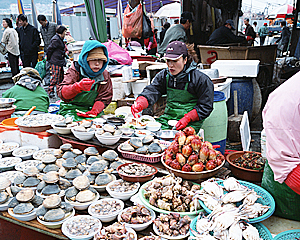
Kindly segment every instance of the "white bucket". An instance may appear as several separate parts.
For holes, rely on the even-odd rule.
[[[135,98],[137,98],[137,97],[143,90],[148,84],[148,79],[144,79],[146,80],[138,80],[135,82],[133,82],[131,83],[132,87],[132,91],[134,95]]]

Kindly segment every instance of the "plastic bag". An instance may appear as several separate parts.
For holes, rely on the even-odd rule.
[[[143,23],[143,15],[142,6],[141,4],[137,5],[131,12],[130,9],[129,5],[128,3],[126,9],[125,7],[123,22],[122,31],[122,35],[126,38],[140,38],[142,37]]]
[[[107,47],[109,58],[112,58],[118,61],[118,63],[122,64],[123,65],[131,65],[132,61],[132,59],[127,51],[119,46],[119,45],[110,40],[107,41],[109,42],[102,43]]]
[[[46,59],[42,59],[44,60],[37,62],[37,63],[35,67],[35,68],[39,73],[41,78],[43,79],[45,77],[46,73]]]
[[[142,34],[143,38],[151,38],[149,37],[153,36],[153,34],[151,26],[151,22],[149,18],[149,17],[146,16],[144,12],[143,14],[143,30]]]

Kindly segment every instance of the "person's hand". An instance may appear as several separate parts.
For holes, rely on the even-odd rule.
[[[253,40],[254,39],[250,36],[246,36],[246,40],[249,41],[249,40]]]
[[[131,111],[134,117],[139,117],[136,114],[140,112],[148,107],[148,102],[146,98],[142,96],[139,96],[136,100],[134,104],[131,107]]]
[[[91,110],[85,113],[87,114],[96,116],[100,113],[101,113],[105,106],[103,102],[99,101],[96,101],[93,106]]]
[[[75,86],[77,91],[81,92],[84,91],[90,91],[92,86],[95,82],[95,80],[92,80],[88,78],[85,78],[83,79],[79,82],[74,83]]]
[[[188,125],[189,122],[199,121],[199,117],[196,109],[194,109],[192,110],[186,114],[185,114],[183,118],[179,120],[175,127],[176,127],[176,130],[180,130],[184,128]]]
[[[89,115],[87,111],[86,113],[77,113],[77,116],[85,118],[97,117],[94,115]]]

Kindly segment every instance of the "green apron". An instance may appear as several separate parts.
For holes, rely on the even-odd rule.
[[[156,120],[162,124],[161,128],[164,129],[170,129],[170,126],[168,124],[168,120],[179,120],[185,116],[183,115],[194,109],[194,108],[197,103],[198,99],[192,94],[191,94],[187,91],[188,85],[190,81],[190,74],[189,77],[189,82],[186,83],[184,90],[169,88],[168,85],[169,77],[169,73],[166,77],[167,87],[167,101],[165,110],[164,114],[160,116],[160,117]],[[203,123],[203,120],[201,121],[190,122],[187,126],[192,126],[198,133]]]
[[[98,94],[97,89],[98,83],[95,88],[95,90],[87,91],[82,91],[81,93],[77,94],[73,101],[71,101],[68,103],[62,102],[61,100],[60,107],[58,114],[62,115],[66,117],[72,117],[74,122],[75,121],[80,121],[84,119],[95,119],[93,118],[87,118],[79,117],[77,114],[76,109],[77,109],[84,112],[90,111],[93,106],[95,102],[95,100]],[[102,117],[100,116],[103,115],[103,111],[99,114],[98,114],[96,118]]]

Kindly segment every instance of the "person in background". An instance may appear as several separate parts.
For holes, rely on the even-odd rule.
[[[255,37],[256,39],[256,34],[252,26],[250,25],[249,20],[250,19],[246,18],[244,20],[244,24],[246,25],[245,34],[246,38],[248,36],[252,38],[253,39],[248,40],[248,42],[252,47]]]
[[[179,19],[175,19],[174,21],[174,25],[179,24]]]
[[[258,33],[258,34],[260,38],[260,46],[263,46],[266,38],[267,35],[268,37],[269,30],[267,26],[267,23],[263,23],[265,24],[259,28]]]
[[[73,62],[72,66],[68,69],[61,84],[60,83],[57,89],[57,94],[62,100],[58,114],[72,117],[74,121],[79,121],[85,118],[91,118],[100,117],[103,113],[103,109],[110,104],[113,95],[112,84],[109,73],[105,68],[107,67],[109,60],[107,48],[103,44],[96,40],[89,40],[84,43],[81,53],[80,53],[78,62]],[[86,113],[78,113],[77,109]]]
[[[38,56],[39,46],[41,42],[41,41],[38,30],[35,27],[28,23],[28,20],[26,15],[20,14],[18,17],[21,27],[17,30],[19,37],[19,42],[22,64],[23,62],[23,67],[30,67],[34,68],[37,62]]]
[[[158,29],[155,28],[153,32],[154,32],[154,35],[157,42],[159,42],[160,41],[158,37]]]
[[[152,34],[154,35],[149,38],[145,39],[144,38],[144,43],[146,47],[147,55],[153,55],[155,56],[157,52],[157,39],[156,41],[155,33]]]
[[[235,29],[233,21],[234,20],[229,19],[227,20],[226,20],[225,24],[214,31],[209,38],[209,40],[205,43],[208,45],[214,46],[222,44],[238,43],[242,43],[243,41],[248,40],[251,38],[249,37],[245,37],[247,38],[241,36],[237,36],[231,31]]]
[[[66,66],[66,62],[65,57],[66,49],[65,44],[63,40],[65,36],[67,29],[66,27],[62,26],[58,26],[56,30],[56,33],[52,38],[48,47],[47,52],[47,60],[49,61],[51,69],[51,75],[50,84],[48,88],[48,93],[50,98],[51,98],[55,97],[55,93],[54,89],[57,85],[61,83],[64,77],[64,71],[63,67]]]
[[[15,85],[3,93],[2,96],[4,98],[12,98],[16,99],[14,104],[17,108],[14,114],[19,115],[23,115],[33,106],[37,106],[33,114],[46,113],[48,112],[49,104],[49,100],[48,96],[46,92],[42,86],[42,80],[37,70],[31,67],[27,67],[22,69],[19,74],[13,77]]]
[[[159,41],[160,39],[159,43],[161,44],[163,42],[164,38],[166,32],[170,27],[171,26],[169,22],[165,22],[163,26],[163,30],[160,32],[160,37]]]
[[[289,29],[286,25],[286,21],[282,21],[281,23],[280,21],[280,25],[282,29],[281,33],[280,38],[277,39],[275,43],[277,44],[278,42],[278,48],[277,53],[278,57],[281,57],[283,53],[287,51],[290,39],[290,37],[291,33]]]
[[[214,89],[211,79],[206,75],[197,70],[197,65],[189,54],[185,43],[178,41],[172,41],[167,47],[165,57],[168,68],[161,71],[156,75],[151,84],[145,87],[143,91],[138,97],[135,102],[131,107],[131,111],[134,117],[137,117],[138,113],[157,102],[161,96],[167,94],[167,102],[164,114],[156,120],[162,124],[162,129],[169,129],[168,120],[178,120],[176,127],[177,130],[183,129],[187,126],[192,126],[198,132],[202,126],[203,120],[209,116],[213,109]]]
[[[276,204],[275,215],[288,219],[300,221],[300,161],[300,79],[300,74],[299,72],[293,76],[282,84],[270,94],[262,113],[263,121],[263,125],[266,135],[266,149],[267,161],[264,169],[262,182],[261,186],[267,190],[274,198]]]
[[[49,22],[44,15],[38,15],[37,19],[40,24],[41,24],[40,31],[41,34],[43,39],[44,45],[44,55],[46,55],[48,46],[50,45],[50,42],[53,37],[56,33],[57,24],[53,22]]]
[[[257,22],[255,20],[253,23],[253,27],[256,34],[257,32]]]
[[[158,49],[158,53],[162,56],[166,51],[166,48],[169,43],[175,41],[187,42],[187,37],[186,32],[190,27],[191,24],[194,20],[191,12],[184,12],[181,14],[180,23],[181,24],[177,24],[169,28],[165,34],[164,40],[163,41],[160,45]]]
[[[2,22],[2,24],[5,30],[4,31],[1,42],[5,44],[8,52],[8,58],[9,64],[11,68],[12,77],[13,77],[19,73],[19,57],[20,53],[19,48],[19,39],[17,31],[13,28],[12,23],[12,21],[8,18],[4,18]]]

